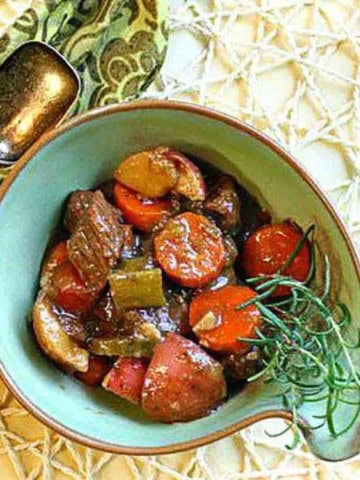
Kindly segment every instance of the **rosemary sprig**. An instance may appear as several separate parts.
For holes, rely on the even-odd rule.
[[[299,418],[299,410],[305,402],[324,402],[324,411],[321,416],[313,416],[322,422],[313,429],[327,424],[330,434],[335,438],[350,430],[360,415],[360,374],[352,361],[351,350],[360,348],[360,330],[358,340],[352,344],[347,340],[345,334],[346,328],[351,322],[351,316],[347,306],[342,303],[333,303],[330,297],[331,283],[331,269],[328,257],[324,255],[324,279],[321,291],[318,285],[311,285],[315,274],[315,258],[314,243],[312,242],[312,263],[310,275],[305,282],[297,281],[283,274],[287,266],[290,265],[304,243],[314,231],[314,227],[309,228],[282,269],[270,278],[261,276],[246,281],[257,291],[257,296],[251,300],[242,304],[237,308],[242,309],[251,304],[255,304],[263,316],[264,328],[257,330],[258,337],[254,339],[238,338],[243,342],[249,342],[261,348],[263,368],[247,380],[251,382],[263,377],[266,383],[276,383],[280,388],[284,407],[292,413],[294,425],[298,426]],[[341,430],[336,428],[335,415],[340,404],[347,404],[357,407],[353,416]],[[285,286],[291,290],[288,298],[276,301],[271,299],[271,295],[278,286]]]

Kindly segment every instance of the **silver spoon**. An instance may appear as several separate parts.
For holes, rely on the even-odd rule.
[[[76,101],[80,90],[80,80],[78,74],[65,58],[54,49],[43,42],[32,41],[23,44],[10,55],[0,67],[0,165],[10,165],[20,158],[31,145],[46,131],[52,128],[62,121]]]

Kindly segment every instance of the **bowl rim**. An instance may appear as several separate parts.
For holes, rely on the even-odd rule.
[[[190,103],[171,100],[154,100],[136,100],[119,104],[96,108],[85,113],[76,116],[42,135],[16,163],[0,187],[0,204],[12,184],[22,170],[40,149],[55,139],[73,128],[96,119],[127,111],[157,109],[180,111],[200,115],[223,123],[241,132],[249,135],[268,147],[298,173],[321,201],[337,226],[344,240],[360,284],[360,260],[347,227],[318,183],[300,163],[283,147],[277,142],[255,128],[234,117],[211,108]],[[160,447],[130,447],[100,440],[83,434],[68,427],[53,418],[37,406],[24,394],[8,373],[2,361],[0,359],[0,377],[18,402],[39,421],[58,433],[70,439],[88,447],[116,454],[141,455],[156,455],[179,452],[199,447],[221,439],[258,421],[275,417],[291,420],[292,416],[291,412],[280,409],[270,409],[248,417],[216,431],[185,442],[176,443]]]

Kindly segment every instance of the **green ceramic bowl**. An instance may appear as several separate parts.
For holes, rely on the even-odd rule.
[[[63,373],[44,357],[34,341],[29,327],[28,318],[38,286],[38,278],[42,257],[52,231],[60,220],[65,198],[72,190],[92,188],[111,175],[119,160],[134,152],[160,144],[164,144],[204,159],[234,176],[269,209],[275,219],[293,218],[303,227],[315,222],[318,228],[317,237],[325,251],[329,253],[336,273],[338,296],[347,303],[353,315],[355,326],[360,327],[360,268],[353,246],[343,225],[328,201],[314,182],[290,156],[270,139],[234,119],[204,108],[171,102],[137,102],[94,111],[73,120],[42,138],[19,162],[0,190],[0,241],[1,263],[0,273],[1,311],[0,362],[1,375],[12,392],[27,409],[42,421],[66,436],[93,447],[118,453],[141,454],[167,453],[198,446],[220,438],[263,418],[277,416],[290,418],[291,414],[283,410],[279,398],[264,385],[250,385],[232,397],[212,415],[189,423],[168,425],[151,421],[138,409],[102,390],[88,388]],[[341,438],[332,439],[326,427],[308,433],[305,425],[313,423],[312,415],[318,411],[308,406],[301,411],[304,431],[312,451],[320,457],[337,461],[360,452],[360,423]],[[337,422],[339,426],[349,417],[351,406],[339,411]]]

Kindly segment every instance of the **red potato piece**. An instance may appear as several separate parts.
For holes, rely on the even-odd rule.
[[[206,194],[206,188],[204,180],[199,169],[194,163],[181,153],[164,146],[160,146],[155,148],[136,153],[125,159],[114,172],[114,176],[116,180],[131,189],[139,193],[144,197],[155,198],[164,196],[171,191],[177,192],[193,201],[201,201],[205,200]]]
[[[284,223],[269,225],[261,227],[252,234],[244,243],[240,263],[247,277],[256,277],[261,275],[270,276],[278,273],[287,261],[295,249],[302,238],[302,232],[293,224],[288,222]],[[287,276],[299,281],[305,281],[309,273],[311,261],[310,248],[310,244],[307,240],[292,262],[282,273]],[[271,296],[275,297],[287,296],[290,292],[290,288],[282,286],[278,286]]]
[[[102,384],[105,389],[136,405],[141,403],[141,397],[144,380],[147,368],[148,368],[148,363],[145,359],[129,357],[119,357],[105,378]]]
[[[225,396],[227,391],[222,366],[195,343],[175,333],[170,333],[161,344],[156,347],[153,356],[146,374],[142,394],[142,406],[146,414],[153,419],[168,423],[179,421],[187,421],[202,417],[208,414],[210,410],[218,406]]]
[[[214,290],[205,291],[195,296],[190,305],[189,320],[194,332],[200,340],[200,344],[211,350],[218,351],[224,353],[244,353],[248,351],[251,346],[247,343],[238,341],[238,337],[247,338],[256,338],[256,328],[261,326],[261,314],[255,305],[250,305],[241,310],[236,309],[239,305],[255,297],[257,293],[245,286],[230,285]]]
[[[118,167],[114,172],[114,176],[116,180],[129,188],[138,192],[144,197],[161,197],[169,193],[171,189],[175,187],[179,174],[173,161],[166,157],[169,151],[168,147],[159,146],[155,148],[136,153],[126,158]]]
[[[182,154],[174,150],[172,150],[167,153],[168,158],[174,161],[179,175],[177,183],[173,190],[178,193],[193,201],[204,201],[206,196],[206,185],[200,170],[192,161]]]
[[[220,273],[225,263],[225,250],[221,232],[218,227],[211,222],[206,217],[190,212],[186,212],[170,219],[166,224],[164,229],[154,238],[154,247],[155,257],[157,261],[166,274],[174,281],[184,286],[194,288],[205,285],[217,277]]]
[[[111,368],[106,360],[102,357],[90,356],[88,370],[85,372],[75,372],[75,377],[83,383],[87,385],[95,387],[101,385],[104,378]]]
[[[118,314],[116,311],[112,296],[108,290],[97,299],[95,304],[91,311],[86,316],[86,327],[88,334],[88,336],[94,338],[108,336],[116,336],[118,333],[120,328]]]
[[[117,182],[115,183],[114,190],[114,196],[116,205],[121,211],[124,217],[125,221],[142,231],[149,232],[165,217],[172,211],[172,202],[168,199],[149,199],[143,198],[137,193],[123,185]]]

